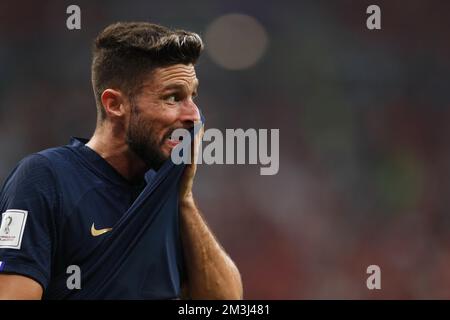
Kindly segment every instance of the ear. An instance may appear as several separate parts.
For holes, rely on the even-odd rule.
[[[107,89],[103,91],[101,97],[101,101],[103,106],[106,113],[109,117],[120,117],[124,116],[126,112],[125,107],[125,98],[121,91],[116,90],[112,89]]]

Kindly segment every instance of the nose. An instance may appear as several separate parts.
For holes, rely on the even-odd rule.
[[[181,118],[180,120],[189,127],[192,127],[195,123],[201,121],[200,112],[196,104],[191,100],[189,100],[182,109]]]

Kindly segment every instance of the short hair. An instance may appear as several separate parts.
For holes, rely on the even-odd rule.
[[[106,88],[115,88],[121,90],[129,99],[140,93],[140,85],[147,75],[156,68],[179,64],[195,64],[203,49],[203,42],[198,34],[182,30],[173,30],[160,25],[144,22],[119,22],[108,26],[99,34],[95,40],[93,48],[93,56],[91,69],[92,77],[92,83],[97,106],[98,120],[105,120],[106,114],[101,102],[101,95]]]

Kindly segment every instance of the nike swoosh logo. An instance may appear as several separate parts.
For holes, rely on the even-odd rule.
[[[94,223],[93,223],[91,227],[91,235],[94,237],[96,237],[106,233],[112,230],[112,228],[96,229]]]

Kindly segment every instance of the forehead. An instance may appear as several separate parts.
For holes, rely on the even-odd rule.
[[[151,79],[149,79],[151,82],[151,86],[155,88],[163,88],[169,85],[177,84],[184,85],[189,87],[196,86],[198,82],[194,66],[192,64],[186,65],[182,64],[170,65],[172,66],[156,68],[152,73]]]

